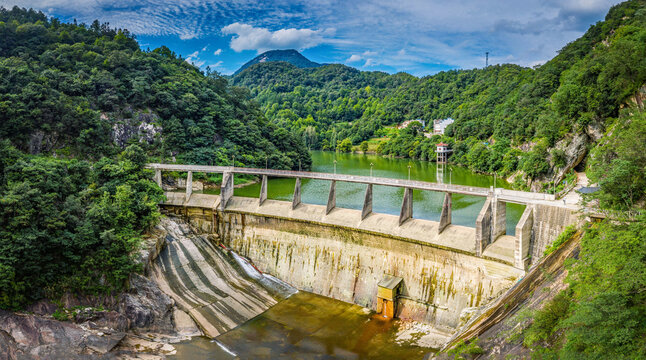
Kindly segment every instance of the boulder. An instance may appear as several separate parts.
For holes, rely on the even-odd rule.
[[[199,336],[202,334],[200,330],[194,320],[185,312],[176,307],[175,306],[173,313],[173,321],[175,325],[176,330],[180,336],[186,336],[188,337]]]
[[[25,311],[39,315],[50,315],[54,313],[58,308],[58,306],[49,300],[45,299],[42,299],[26,307]]]
[[[4,331],[0,330],[0,360],[13,360],[17,359],[17,348],[16,344],[8,333]]]
[[[125,335],[125,333],[112,333],[108,335],[100,335],[87,330],[76,324],[58,321],[35,315],[20,315],[0,310],[0,344],[3,350],[9,349],[0,353],[0,359],[77,359],[88,358],[88,354],[105,354],[114,348]]]
[[[130,323],[128,319],[125,315],[115,311],[106,311],[97,313],[94,319],[87,324],[94,329],[107,329],[119,332],[123,332],[127,331],[130,327]]]
[[[119,303],[119,312],[125,315],[130,321],[130,328],[162,333],[174,333],[172,322],[172,308],[174,304],[171,298],[160,290],[156,283],[138,274],[134,274],[131,278],[129,291],[121,295]]]

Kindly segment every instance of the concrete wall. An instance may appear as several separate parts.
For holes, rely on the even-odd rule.
[[[403,293],[408,299],[401,302],[398,316],[425,322],[445,331],[452,331],[458,326],[461,311],[466,308],[483,305],[513,285],[524,272],[507,265],[465,254],[393,238],[332,226],[252,214],[227,211],[218,214],[218,231],[225,244],[253,261],[258,268],[304,290],[371,308],[376,310],[377,283],[387,274],[402,277],[404,281]]]
[[[533,206],[527,206],[522,215],[516,227],[515,231],[516,237],[515,241],[516,243],[514,253],[514,266],[518,268],[525,269],[526,265],[526,260],[529,254],[529,250],[531,243],[533,224]]]
[[[533,213],[534,217],[532,241],[530,247],[531,265],[536,264],[543,255],[545,250],[558,236],[568,225],[582,222],[576,212],[571,209],[564,207],[538,204],[533,205],[534,209]]]
[[[476,220],[475,233],[475,251],[477,256],[482,256],[485,249],[491,242],[492,228],[492,200],[488,197]]]

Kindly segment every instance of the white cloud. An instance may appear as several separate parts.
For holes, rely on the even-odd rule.
[[[430,0],[316,0],[111,0],[0,0],[0,6],[10,7],[14,5],[36,8],[70,22],[74,18],[81,22],[90,23],[96,18],[115,27],[127,28],[136,35],[166,36],[171,35],[185,40],[212,38],[222,35],[228,28],[232,48],[237,51],[251,49],[259,51],[276,48],[291,48],[304,49],[324,44],[330,48],[322,60],[326,62],[343,61],[374,64],[400,71],[424,75],[431,64],[465,68],[484,66],[484,51],[491,52],[490,63],[507,60],[510,55],[519,65],[529,65],[552,58],[562,46],[582,35],[589,25],[601,19],[612,5],[617,4],[621,0],[501,0],[497,1],[467,0],[454,1]],[[367,51],[379,53],[371,55],[363,54]]]
[[[322,32],[320,31],[308,29],[297,29],[293,28],[271,31],[266,28],[260,28],[249,25],[236,22],[222,28],[222,33],[228,35],[233,35],[230,43],[230,47],[237,52],[245,50],[255,50],[259,52],[274,49],[305,49],[313,47],[322,43],[323,39]]]
[[[205,61],[200,59],[199,58],[199,51],[195,51],[187,56],[185,60],[185,61],[198,67],[202,67],[205,63]]]
[[[218,49],[214,51],[213,55],[218,56],[222,53],[222,49],[218,48]]]
[[[368,58],[363,66],[366,67],[370,67],[375,66],[380,64],[376,62],[376,61],[370,58],[369,59]]]
[[[345,61],[349,63],[357,62],[361,60],[361,56],[357,54],[353,54]]]

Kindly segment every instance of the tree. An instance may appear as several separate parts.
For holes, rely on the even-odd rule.
[[[338,141],[337,144],[337,151],[342,152],[351,152],[352,150],[352,143],[350,139],[348,138],[346,138],[342,141]]]
[[[362,141],[364,142],[361,142],[360,146],[360,150],[365,153],[368,151],[369,145],[367,141]]]

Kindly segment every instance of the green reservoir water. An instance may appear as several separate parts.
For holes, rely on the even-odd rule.
[[[298,292],[242,325],[212,340],[204,337],[200,337],[174,345],[177,351],[176,355],[168,358],[182,360],[213,359],[371,359],[379,360],[406,359],[414,360],[423,358],[425,354],[437,350],[413,345],[411,340],[397,339],[397,333],[402,323],[397,320],[387,320],[361,307],[307,292]]]
[[[351,154],[317,151],[312,151],[312,171],[334,173],[334,160],[336,160],[336,173],[369,176],[372,163],[373,176],[378,177],[407,179],[410,164],[410,179],[431,182],[438,182],[437,165],[433,162],[386,158],[376,155]],[[454,194],[452,200],[452,224],[474,227],[477,216],[484,204],[486,198]],[[444,193],[414,190],[414,201],[413,218],[439,221]],[[475,173],[463,167],[445,165],[441,180],[446,183],[487,188],[494,185],[494,177]],[[400,188],[381,186],[373,186],[373,212],[399,215],[404,190]],[[365,193],[366,185],[360,184],[337,182],[337,207],[361,210]],[[302,179],[302,203],[323,205],[327,203],[330,181]],[[295,179],[275,178],[268,181],[268,199],[292,201]],[[516,225],[524,209],[523,205],[507,204],[507,234],[514,235]],[[234,189],[234,196],[259,197],[260,183]],[[509,184],[497,178],[496,187],[510,188]],[[218,194],[220,189],[211,189],[204,192]]]

